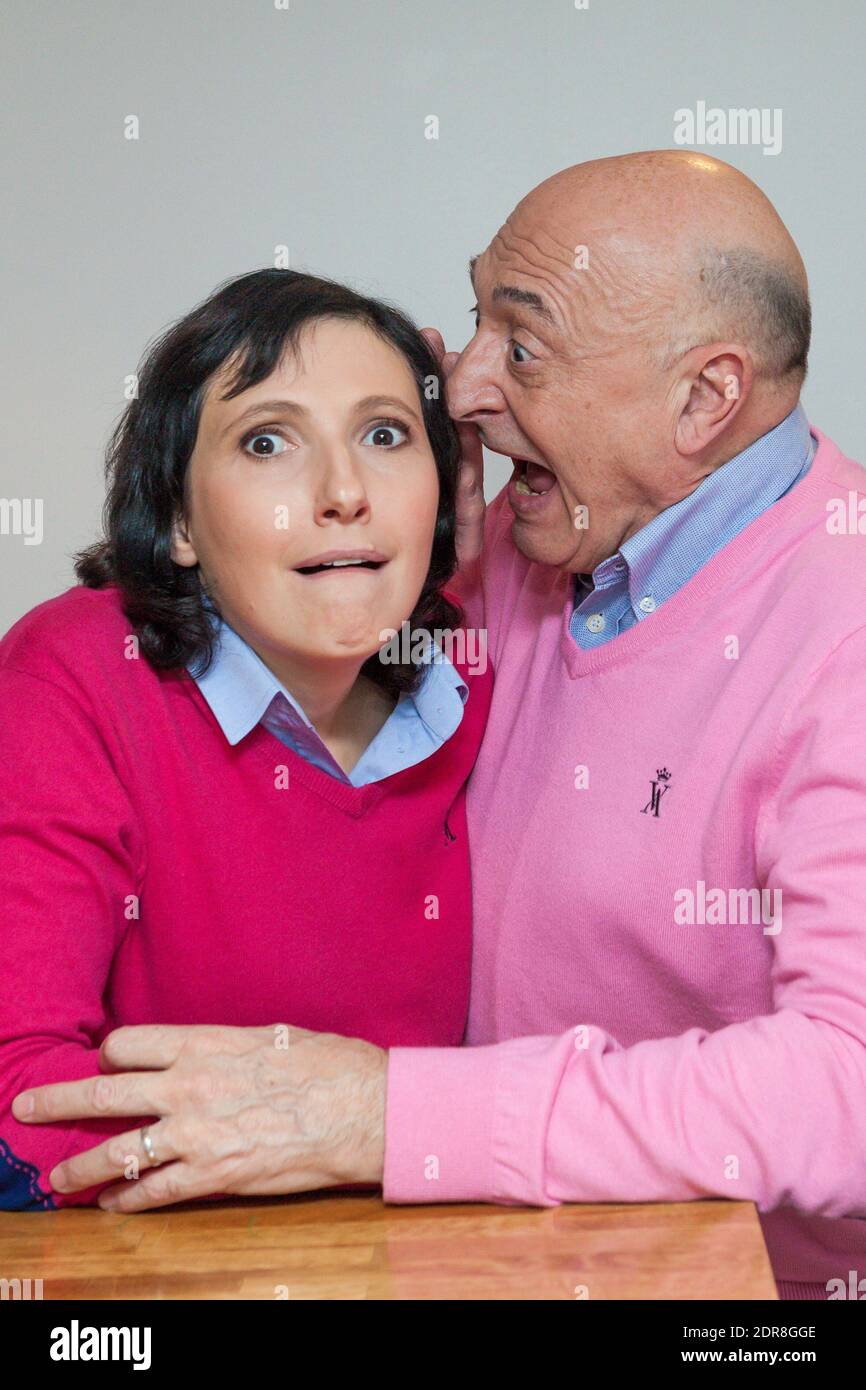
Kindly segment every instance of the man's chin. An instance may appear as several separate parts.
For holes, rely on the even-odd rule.
[[[510,536],[515,546],[525,558],[534,563],[560,568],[570,563],[573,557],[575,547],[573,533],[566,537],[558,536],[553,528],[544,528],[532,523],[528,523],[519,517],[514,517]]]

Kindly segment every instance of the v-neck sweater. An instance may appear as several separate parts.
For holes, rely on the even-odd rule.
[[[819,447],[808,474],[746,527],[647,619],[592,650],[579,648],[568,629],[573,606],[571,575],[530,562],[511,541],[512,514],[503,491],[488,508],[480,587],[461,596],[470,623],[486,625],[496,684],[488,726],[470,786],[468,808],[473,870],[474,944],[469,1024],[464,1048],[393,1049],[389,1060],[384,1195],[391,1202],[478,1200],[508,1203],[644,1202],[731,1198],[756,1202],[779,1285],[819,1297],[825,1282],[866,1266],[866,554],[866,474],[814,428]]]
[[[157,672],[138,652],[116,586],[97,590],[77,586],[26,613],[0,645],[0,1208],[92,1203],[100,1188],[65,1196],[51,1193],[47,1174],[61,1159],[93,1146],[97,1136],[134,1128],[135,1120],[22,1126],[10,1114],[11,1099],[24,1088],[98,1073],[98,1043],[119,1024],[161,1023],[254,1026],[284,1023],[361,1038],[379,1045],[459,1045],[466,1022],[471,944],[471,888],[465,812],[466,783],[480,743],[490,699],[492,672],[454,662],[469,689],[462,720],[451,738],[420,763],[361,788],[339,781],[288,748],[260,723],[232,747],[188,671]]]

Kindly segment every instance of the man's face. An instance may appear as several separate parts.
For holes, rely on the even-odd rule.
[[[472,268],[477,310],[476,331],[448,379],[448,404],[454,419],[476,423],[487,448],[511,457],[515,465],[508,495],[515,518],[511,535],[528,559],[572,571],[589,572],[669,502],[659,495],[658,459],[653,440],[664,441],[672,424],[663,375],[652,363],[652,327],[633,310],[638,297],[633,283],[620,287],[611,271],[610,236],[597,255],[588,235],[590,266],[575,268],[575,249],[558,243],[518,208]],[[627,246],[625,252],[630,276],[635,268]]]

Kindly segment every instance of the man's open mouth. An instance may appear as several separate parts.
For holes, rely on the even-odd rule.
[[[549,492],[556,484],[556,478],[553,472],[542,465],[530,460],[512,457],[512,461],[516,470],[515,491],[522,495],[543,495]]]

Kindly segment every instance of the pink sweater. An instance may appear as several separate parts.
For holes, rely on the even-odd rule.
[[[866,474],[816,429],[820,447],[807,477],[728,544],[650,617],[592,652],[578,648],[567,631],[573,599],[569,576],[528,562],[510,541],[511,514],[503,492],[488,509],[483,579],[490,652],[497,675],[491,716],[470,786],[468,806],[475,920],[471,1007],[465,1048],[395,1048],[390,1054],[384,1193],[389,1202],[472,1200],[535,1204],[743,1199],[757,1203],[777,1279],[811,1284],[799,1296],[822,1296],[826,1280],[866,1269],[866,565],[866,536],[856,533],[855,506],[866,507]],[[828,520],[828,500],[838,499],[850,533],[837,535]],[[466,621],[482,622],[476,593]]]
[[[98,1044],[115,1025],[137,1023],[291,1024],[361,1037],[379,1045],[457,1045],[466,1023],[471,937],[471,894],[465,818],[465,783],[477,753],[490,701],[491,673],[476,674],[454,661],[470,689],[460,727],[425,761],[376,783],[355,789],[309,764],[259,725],[232,748],[194,681],[185,671],[158,675],[143,658],[128,660],[130,627],[115,590],[72,589],[27,613],[0,645],[0,1209],[94,1202],[100,1188],[67,1196],[51,1195],[47,1173],[63,1158],[93,1146],[102,1136],[136,1127],[136,1118],[34,1126],[17,1123],[9,1112],[13,1097],[24,1088],[98,1073]]]

